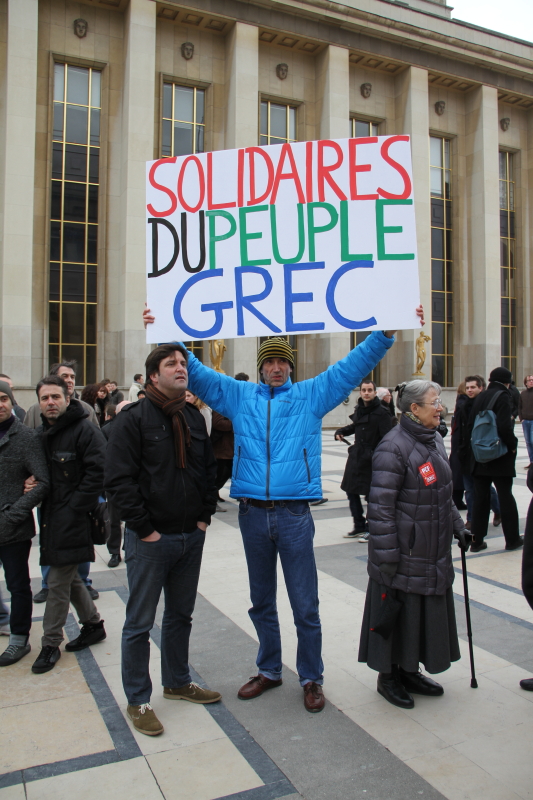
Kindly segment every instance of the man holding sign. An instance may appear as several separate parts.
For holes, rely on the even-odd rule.
[[[344,399],[379,362],[393,343],[392,332],[380,328],[415,328],[423,314],[420,306],[415,314],[419,296],[410,142],[406,135],[288,143],[159,159],[147,164],[147,286],[148,306],[144,319],[151,326],[146,341],[199,340],[270,336],[257,353],[261,384],[239,382],[204,366],[190,352],[188,364],[189,389],[234,424],[235,446],[231,496],[240,499],[239,518],[248,566],[252,607],[250,614],[259,638],[258,674],[240,689],[238,697],[249,700],[281,684],[281,643],[276,604],[276,565],[279,552],[298,635],[297,668],[307,711],[318,712],[324,707],[321,634],[310,500],[321,499],[321,419]],[[294,353],[282,334],[373,330],[367,340],[317,378],[293,384],[290,377],[294,364]]]

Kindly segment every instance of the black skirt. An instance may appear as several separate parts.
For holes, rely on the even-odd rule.
[[[367,663],[370,668],[379,672],[390,673],[394,663],[409,672],[416,672],[419,668],[419,664],[423,664],[427,672],[434,674],[447,670],[453,662],[461,659],[456,624],[452,587],[448,589],[445,595],[423,595],[408,593],[396,590],[396,596],[403,604],[390,637],[386,639],[371,630],[376,621],[385,587],[373,580],[369,579],[362,625],[358,661]]]

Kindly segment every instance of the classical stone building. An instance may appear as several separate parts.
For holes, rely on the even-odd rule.
[[[140,318],[145,296],[145,162],[161,156],[285,141],[354,135],[406,133],[412,137],[421,293],[429,321],[425,372],[451,388],[470,372],[485,373],[502,362],[514,370],[518,383],[533,366],[529,358],[532,333],[530,260],[533,200],[533,44],[451,19],[445,0],[345,0],[344,4],[319,0],[87,0],[0,0],[0,368],[20,387],[32,386],[60,355],[80,361],[80,384],[108,376],[126,384],[142,367],[147,349]],[[297,336],[298,378],[310,377],[347,353],[351,334]],[[379,369],[379,381],[391,385],[415,372],[415,332],[405,332]],[[255,380],[256,339],[226,342],[225,371],[245,371]],[[208,357],[208,345],[195,344],[196,351]]]

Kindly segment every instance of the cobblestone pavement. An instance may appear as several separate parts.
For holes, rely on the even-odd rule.
[[[99,548],[92,575],[109,638],[77,656],[64,652],[56,668],[46,675],[34,676],[30,669],[39,645],[43,606],[35,605],[31,655],[0,673],[0,800],[123,800],[216,800],[273,800],[277,798],[317,800],[403,800],[447,798],[451,800],[511,800],[533,797],[530,756],[533,733],[533,695],[519,689],[519,679],[533,675],[533,616],[520,591],[521,551],[505,553],[501,528],[490,528],[487,552],[467,556],[479,689],[471,689],[465,629],[460,557],[457,551],[455,595],[463,658],[438,679],[446,686],[443,698],[416,698],[415,708],[407,712],[389,705],[376,692],[376,674],[356,660],[366,581],[366,545],[342,537],[351,528],[347,501],[340,488],[347,446],[334,442],[331,430],[323,433],[323,484],[327,503],[314,509],[324,647],[326,708],[320,715],[307,714],[295,672],[296,637],[281,571],[279,575],[279,608],[285,667],[283,686],[253,701],[238,701],[236,690],[254,672],[257,640],[247,612],[249,607],[246,567],[238,527],[236,504],[228,498],[208,532],[191,644],[191,661],[196,680],[223,692],[223,703],[207,707],[164,701],[159,684],[160,613],[152,633],[153,706],[166,728],[163,736],[151,738],[134,734],[125,718],[125,702],[120,677],[120,636],[127,594],[125,566],[108,570],[106,548]],[[530,497],[525,481],[527,457],[520,431],[515,492],[523,528]],[[32,547],[31,564],[34,592],[40,588],[37,547]],[[71,615],[66,637],[76,636],[77,624]]]

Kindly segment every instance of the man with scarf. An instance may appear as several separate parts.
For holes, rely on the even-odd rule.
[[[164,730],[151,705],[152,685],[149,672],[150,632],[154,624],[158,601],[163,590],[165,606],[161,630],[161,666],[164,698],[205,704],[220,701],[221,694],[203,688],[192,682],[188,664],[189,642],[206,529],[216,508],[216,463],[203,417],[199,411],[185,400],[188,377],[188,352],[181,345],[173,343],[157,347],[146,360],[146,398],[125,407],[113,423],[114,431],[107,447],[105,469],[105,492],[125,524],[125,559],[130,592],[122,638],[122,680],[128,703],[127,713],[135,729],[146,735],[157,736]]]
[[[383,406],[378,396],[375,383],[371,380],[362,380],[360,388],[360,396],[354,412],[350,417],[353,423],[335,431],[335,439],[340,441],[347,436],[354,435],[354,444],[348,449],[348,456],[341,488],[347,494],[354,523],[353,531],[345,534],[345,538],[356,539],[363,542],[368,541],[369,536],[360,496],[368,497],[372,476],[372,458],[374,450],[385,435],[392,427],[393,421],[389,410]]]

